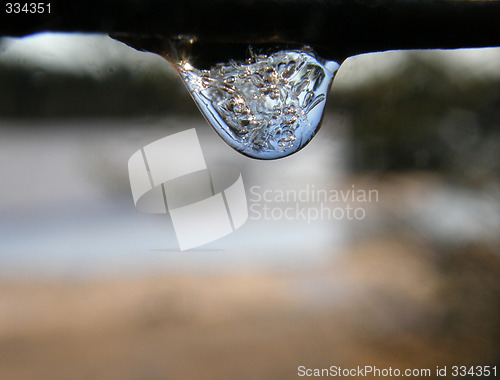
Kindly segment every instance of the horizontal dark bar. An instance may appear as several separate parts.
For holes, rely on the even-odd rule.
[[[8,14],[2,9],[0,23],[0,35],[19,36],[42,31],[55,31],[105,33],[125,37],[159,38],[178,35],[195,35],[202,41],[210,43],[254,43],[277,42],[310,45],[326,58],[340,61],[349,56],[371,52],[398,49],[417,49],[487,47],[500,45],[500,1],[401,0],[181,0],[173,1],[151,0],[92,0],[67,2],[51,1],[51,14]],[[156,50],[152,42],[149,49]]]

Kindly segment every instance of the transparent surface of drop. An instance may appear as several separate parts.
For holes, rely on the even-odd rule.
[[[207,70],[201,70],[194,67],[186,60],[179,62],[177,68],[189,91],[202,113],[218,134],[233,148],[248,156],[259,159],[276,159],[295,153],[308,143],[320,127],[327,95],[334,75],[339,66],[336,62],[319,59],[308,47],[300,50],[287,50],[268,55],[256,55],[244,62],[232,61],[226,64],[218,64]]]

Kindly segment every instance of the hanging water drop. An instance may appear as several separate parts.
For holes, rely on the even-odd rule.
[[[283,50],[270,54],[251,54],[251,58],[245,61],[231,61],[214,65],[208,69],[199,69],[193,66],[188,59],[183,58],[173,63],[191,95],[202,113],[213,128],[226,143],[243,154],[258,159],[276,159],[290,155],[303,148],[312,138],[320,127],[327,96],[335,73],[340,66],[335,62],[322,60],[310,48],[306,47],[301,49]]]

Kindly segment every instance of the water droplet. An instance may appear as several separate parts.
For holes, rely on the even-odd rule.
[[[179,73],[202,113],[221,138],[233,148],[250,157],[261,159],[276,159],[295,153],[306,145],[319,129],[328,92],[335,73],[339,66],[336,62],[323,60],[315,55],[310,48],[295,50],[284,50],[268,55],[253,55],[249,60],[238,62],[220,63],[207,70],[196,69],[188,60],[181,60],[175,64]]]

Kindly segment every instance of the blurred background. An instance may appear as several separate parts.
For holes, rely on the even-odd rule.
[[[333,84],[321,130],[308,146],[293,156],[275,161],[260,161],[241,156],[220,139],[202,117],[170,64],[159,56],[138,52],[104,35],[43,34],[17,39],[0,39],[0,379],[289,379],[297,377],[297,367],[319,368],[373,365],[379,368],[431,368],[447,365],[500,365],[500,48],[444,51],[397,51],[351,57],[342,64]],[[233,234],[195,250],[180,253],[169,216],[142,214],[134,208],[127,171],[128,158],[144,145],[187,128],[196,128],[209,168],[242,174],[251,210],[248,222]],[[261,218],[253,211],[266,205],[281,210],[287,207],[321,208],[319,201],[261,201],[256,194],[313,189],[330,191],[375,190],[378,198],[370,202],[343,200],[326,203],[329,208],[363,207],[362,220]]]

